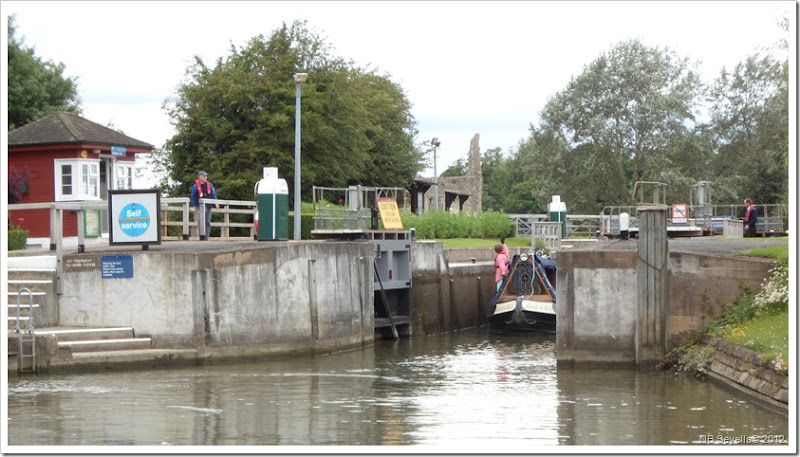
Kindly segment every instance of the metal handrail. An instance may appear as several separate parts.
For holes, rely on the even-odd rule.
[[[17,357],[18,367],[18,372],[35,372],[36,368],[35,355],[36,355],[35,340],[33,292],[27,288],[21,288],[17,293],[16,316],[14,331],[17,335],[18,341],[18,349],[19,353]],[[20,325],[21,316],[20,315],[22,305],[21,300],[23,293],[27,293],[29,297],[27,326],[24,332]],[[30,369],[26,371],[24,359],[31,359]],[[28,352],[25,348],[29,348]]]

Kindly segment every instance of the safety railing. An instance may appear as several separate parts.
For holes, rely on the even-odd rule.
[[[594,237],[602,221],[601,215],[573,215],[567,214],[566,219],[566,232],[567,236],[580,237]],[[534,224],[544,222],[549,222],[549,216],[546,214],[510,214],[509,218],[515,226],[515,237],[528,237],[532,235],[532,228]]]
[[[561,222],[536,222],[531,225],[532,230],[531,237],[531,246],[538,249],[542,247],[551,250],[557,250],[561,248]],[[537,244],[537,240],[541,240],[541,242]]]
[[[93,201],[55,202],[8,204],[9,213],[27,210],[48,210],[50,225],[49,234],[51,250],[57,250],[58,246],[63,238],[64,211],[79,212],[77,219],[78,252],[84,252],[86,242],[85,213],[89,211],[100,211],[102,220],[107,220],[108,200],[95,200]],[[226,200],[220,199],[200,199],[201,202],[210,205],[220,204],[220,209],[214,208],[212,223],[212,236],[221,240],[240,240],[253,239],[255,235],[255,228],[253,220],[258,204],[254,201]],[[176,197],[174,198],[161,198],[161,230],[162,240],[186,240],[199,237],[195,210],[190,205],[189,197]],[[231,231],[235,228],[245,229],[238,231],[247,233],[247,235],[236,235]],[[178,226],[179,230],[170,228]],[[238,218],[233,215],[243,215]]]
[[[410,211],[410,193],[407,189],[392,187],[378,187],[350,186],[346,188],[334,188],[313,186],[314,231],[344,231],[357,230],[361,231],[373,229],[377,221],[377,202],[383,198],[390,198],[396,201],[399,209]]]

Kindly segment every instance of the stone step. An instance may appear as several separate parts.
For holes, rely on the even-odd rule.
[[[73,354],[83,352],[105,352],[140,349],[148,349],[152,348],[152,342],[151,338],[142,337],[142,338],[101,339],[95,340],[58,341],[58,349],[66,348],[71,349]]]
[[[46,280],[54,281],[56,277],[56,270],[48,268],[9,268],[7,272],[9,280]]]
[[[16,295],[21,289],[26,288],[34,292],[51,292],[54,288],[54,284],[52,280],[46,279],[10,279],[7,281],[8,287],[8,295],[12,294]]]
[[[135,337],[133,327],[127,327],[89,328],[79,328],[41,328],[36,330],[36,335],[53,335],[59,342],[74,341],[98,340],[117,339],[129,339]]]

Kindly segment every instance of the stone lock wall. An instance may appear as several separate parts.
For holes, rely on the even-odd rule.
[[[716,351],[709,367],[709,374],[713,377],[747,388],[760,400],[770,406],[788,404],[789,392],[789,381],[785,366],[781,367],[782,362],[773,360],[766,363],[762,355],[752,350],[734,345],[720,338],[705,336],[703,340],[703,344],[714,347]]]

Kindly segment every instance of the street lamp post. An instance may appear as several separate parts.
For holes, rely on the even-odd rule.
[[[437,162],[437,149],[440,145],[438,138],[434,138],[431,140],[431,144],[433,147],[434,169],[434,203],[435,207],[434,212],[439,212],[439,187],[438,183]]]
[[[296,89],[296,108],[295,131],[295,161],[294,184],[294,240],[301,240],[301,193],[300,189],[301,175],[301,146],[300,142],[301,136],[301,86],[306,80],[309,74],[305,73],[295,73],[294,78]]]

